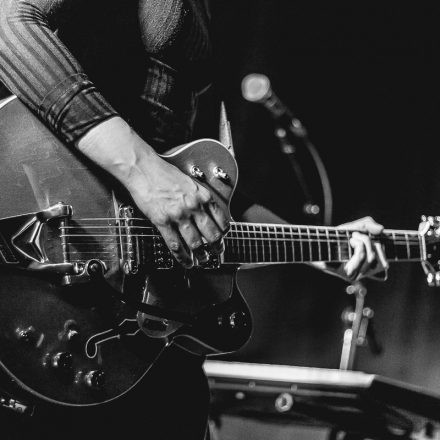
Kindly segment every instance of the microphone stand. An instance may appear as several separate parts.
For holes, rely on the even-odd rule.
[[[287,156],[297,178],[300,187],[304,195],[306,201],[303,207],[303,212],[308,215],[316,217],[321,211],[320,206],[313,202],[313,198],[301,167],[296,157],[296,149],[292,142],[289,140],[285,129],[280,126],[278,126],[275,131],[275,135],[279,142],[282,153]]]
[[[365,307],[365,298],[367,291],[366,286],[359,281],[348,286],[346,290],[347,294],[355,296],[355,304],[354,311],[350,306],[343,311],[341,318],[346,327],[343,338],[343,344],[341,354],[339,370],[353,370],[354,366],[357,347],[367,346],[368,345],[373,355],[378,356],[382,354],[383,350],[383,345],[378,341],[373,324],[374,311],[369,307]]]
[[[323,213],[323,221],[325,225],[332,225],[332,220],[333,200],[330,182],[323,162],[317,150],[308,137],[307,132],[299,119],[292,117],[287,130],[280,124],[276,125],[275,135],[279,142],[281,150],[288,158],[291,165],[295,173],[306,200],[303,210],[306,214],[315,217],[321,212],[321,208],[313,199],[310,188],[308,186],[300,165],[296,159],[296,148],[291,139],[294,138],[300,142],[307,150],[311,156],[317,169],[320,178],[323,196],[323,202],[324,206]]]

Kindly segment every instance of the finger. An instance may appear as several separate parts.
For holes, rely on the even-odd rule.
[[[222,239],[223,233],[215,221],[211,217],[206,211],[200,211],[193,214],[193,218],[196,225],[201,234],[206,240],[209,245],[212,252],[218,254],[224,251],[224,244]]]
[[[196,226],[190,219],[186,221],[181,221],[178,225],[179,231],[181,236],[186,244],[186,246],[189,250],[199,262],[204,263],[209,260],[209,255],[205,250],[203,241],[200,233]]]
[[[190,253],[187,249],[180,235],[174,228],[169,225],[164,226],[157,226],[158,231],[159,231],[172,254],[175,259],[186,268],[191,268],[193,265],[193,261],[192,257]]]
[[[211,216],[214,220],[222,232],[224,234],[229,231],[230,227],[230,222],[228,217],[224,211],[220,207],[215,200],[211,199],[207,205],[208,210]]]
[[[376,258],[376,254],[371,241],[369,237],[366,235],[355,231],[352,235],[355,239],[360,240],[363,244],[365,248],[366,254],[366,261],[364,261],[368,264],[372,264],[375,260]]]
[[[355,237],[350,238],[350,244],[353,249],[353,255],[345,265],[344,270],[348,278],[352,278],[356,277],[360,269],[366,258],[366,254],[365,249],[363,242]]]
[[[383,245],[380,243],[376,242],[374,243],[374,247],[376,254],[376,259],[379,263],[379,267],[386,271],[389,267],[389,264],[387,260],[385,255]]]
[[[370,233],[375,235],[379,234],[383,231],[384,227],[380,224],[375,221],[372,217],[369,216],[362,218],[352,222],[342,224],[337,227],[341,229],[354,230],[362,232]]]

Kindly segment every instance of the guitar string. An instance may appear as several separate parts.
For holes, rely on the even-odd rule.
[[[246,226],[254,227],[252,226],[275,227],[285,228],[289,227],[309,229],[324,229],[338,231],[346,231],[353,232],[352,230],[344,229],[337,226],[325,226],[303,225],[278,224],[272,223],[261,223],[239,222],[235,222],[230,222],[231,227],[234,226]],[[120,221],[127,221],[125,220],[134,221],[140,221],[143,223],[148,223],[149,221],[148,219],[135,217],[127,219],[121,218],[122,217],[116,218],[111,217],[107,218],[75,218],[74,221],[107,221],[111,220]],[[409,234],[418,234],[419,231],[411,230],[387,229],[382,232]],[[147,227],[154,228],[154,226],[145,226]]]
[[[304,237],[306,238],[293,237],[273,238],[251,237],[239,237],[225,236],[222,240],[247,241],[277,242],[296,243],[319,243],[323,244],[330,243],[348,243],[349,240],[345,238],[325,240],[327,239],[312,238]],[[128,238],[135,237],[149,237],[162,239],[161,235],[135,234],[131,234],[128,236],[117,234],[62,234],[59,236],[63,238],[76,237],[90,237],[92,240],[96,237]],[[404,246],[408,244],[419,244],[419,240],[410,242],[404,241],[391,242],[394,245],[400,245]],[[89,243],[93,245],[93,242]]]
[[[325,227],[311,227],[291,226],[285,225],[282,230],[262,230],[267,226],[252,226],[252,229],[237,228],[237,224],[231,226],[230,232],[250,233],[269,234],[278,234],[291,233],[312,234],[323,235],[329,233],[336,235],[341,235],[349,233],[358,232],[365,233],[361,231],[342,229],[328,229]],[[78,229],[121,228],[156,230],[155,226],[123,225],[67,225],[65,226],[61,226],[60,229]],[[413,237],[420,237],[420,234],[416,231],[386,230],[378,236],[393,236],[395,235]]]
[[[309,231],[303,232],[285,231],[281,232],[259,231],[246,231],[230,230],[223,238],[244,239],[253,239],[262,240],[266,239],[275,240],[292,240],[305,239],[307,242],[313,240],[322,242],[335,241],[345,241],[352,237],[347,235],[348,230],[343,233],[331,234]],[[89,236],[93,237],[100,236],[116,236],[125,235],[125,229],[131,230],[129,236],[134,237],[144,236],[145,237],[162,237],[159,233],[152,234],[138,233],[132,233],[144,228],[135,227],[115,226],[109,228],[119,229],[120,233],[104,234],[84,234],[72,233],[76,229],[81,233],[86,228],[76,227],[60,227],[61,230],[68,229],[69,234],[61,234],[62,237],[81,236]],[[373,241],[383,239],[391,242],[395,244],[420,243],[420,235],[414,236],[408,236],[406,233],[399,236],[385,236],[380,237],[372,236]],[[98,227],[106,230],[110,227]]]
[[[331,242],[347,241],[353,237],[339,236],[333,236],[309,234],[285,234],[273,236],[270,234],[259,234],[251,232],[247,236],[240,234],[242,236],[234,235],[235,231],[230,231],[222,238],[235,239],[241,239],[246,240],[250,239],[263,240],[278,240],[282,241],[287,240],[301,240],[308,241]],[[82,234],[76,233],[60,234],[60,237],[79,237],[83,236],[96,237],[101,237],[105,236],[110,237],[125,235],[131,237],[154,237],[161,238],[161,234],[132,233],[138,231],[131,231],[127,234],[124,230],[119,233],[111,233],[107,234],[91,233]],[[406,244],[407,243],[420,243],[419,237],[401,237],[392,239],[391,237],[385,242],[389,243],[389,242],[397,244],[400,243]],[[75,231],[67,231],[71,233]],[[380,239],[377,237],[376,241]],[[375,238],[373,235],[373,241]]]

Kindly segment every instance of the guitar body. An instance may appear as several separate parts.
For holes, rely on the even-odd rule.
[[[0,106],[0,161],[1,165],[0,220],[0,242],[0,366],[3,374],[32,400],[76,407],[99,405],[122,396],[142,380],[148,380],[148,371],[168,344],[174,343],[194,353],[205,355],[235,351],[249,339],[251,328],[250,313],[235,283],[236,266],[185,270],[176,263],[172,267],[158,268],[147,262],[131,272],[124,271],[126,243],[111,242],[117,235],[121,206],[134,204],[116,181],[60,142],[17,99]],[[229,204],[237,179],[237,166],[229,153],[216,141],[202,140],[180,148],[164,158],[189,175],[194,164],[205,171],[206,179],[200,183],[209,189],[218,204],[229,213]],[[83,278],[44,270],[26,270],[8,262],[8,253],[22,238],[31,254],[40,252],[50,262],[62,262],[74,258],[79,261],[110,255],[103,276]],[[61,243],[60,221],[56,218],[44,224],[41,233],[27,241],[29,235],[25,226],[13,234],[11,227],[22,214],[41,212],[61,202],[71,206],[74,211],[67,223],[81,233],[75,236],[67,254]],[[226,182],[209,173],[217,165],[228,171],[229,178]],[[99,232],[94,235],[90,219],[99,219]],[[42,252],[35,243],[44,247]]]

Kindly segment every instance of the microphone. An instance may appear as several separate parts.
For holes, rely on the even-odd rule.
[[[301,122],[294,116],[290,110],[278,97],[272,90],[269,78],[262,74],[253,73],[244,77],[241,85],[242,95],[247,101],[262,104],[269,112],[278,125],[292,132],[299,137],[306,137],[306,131]]]

